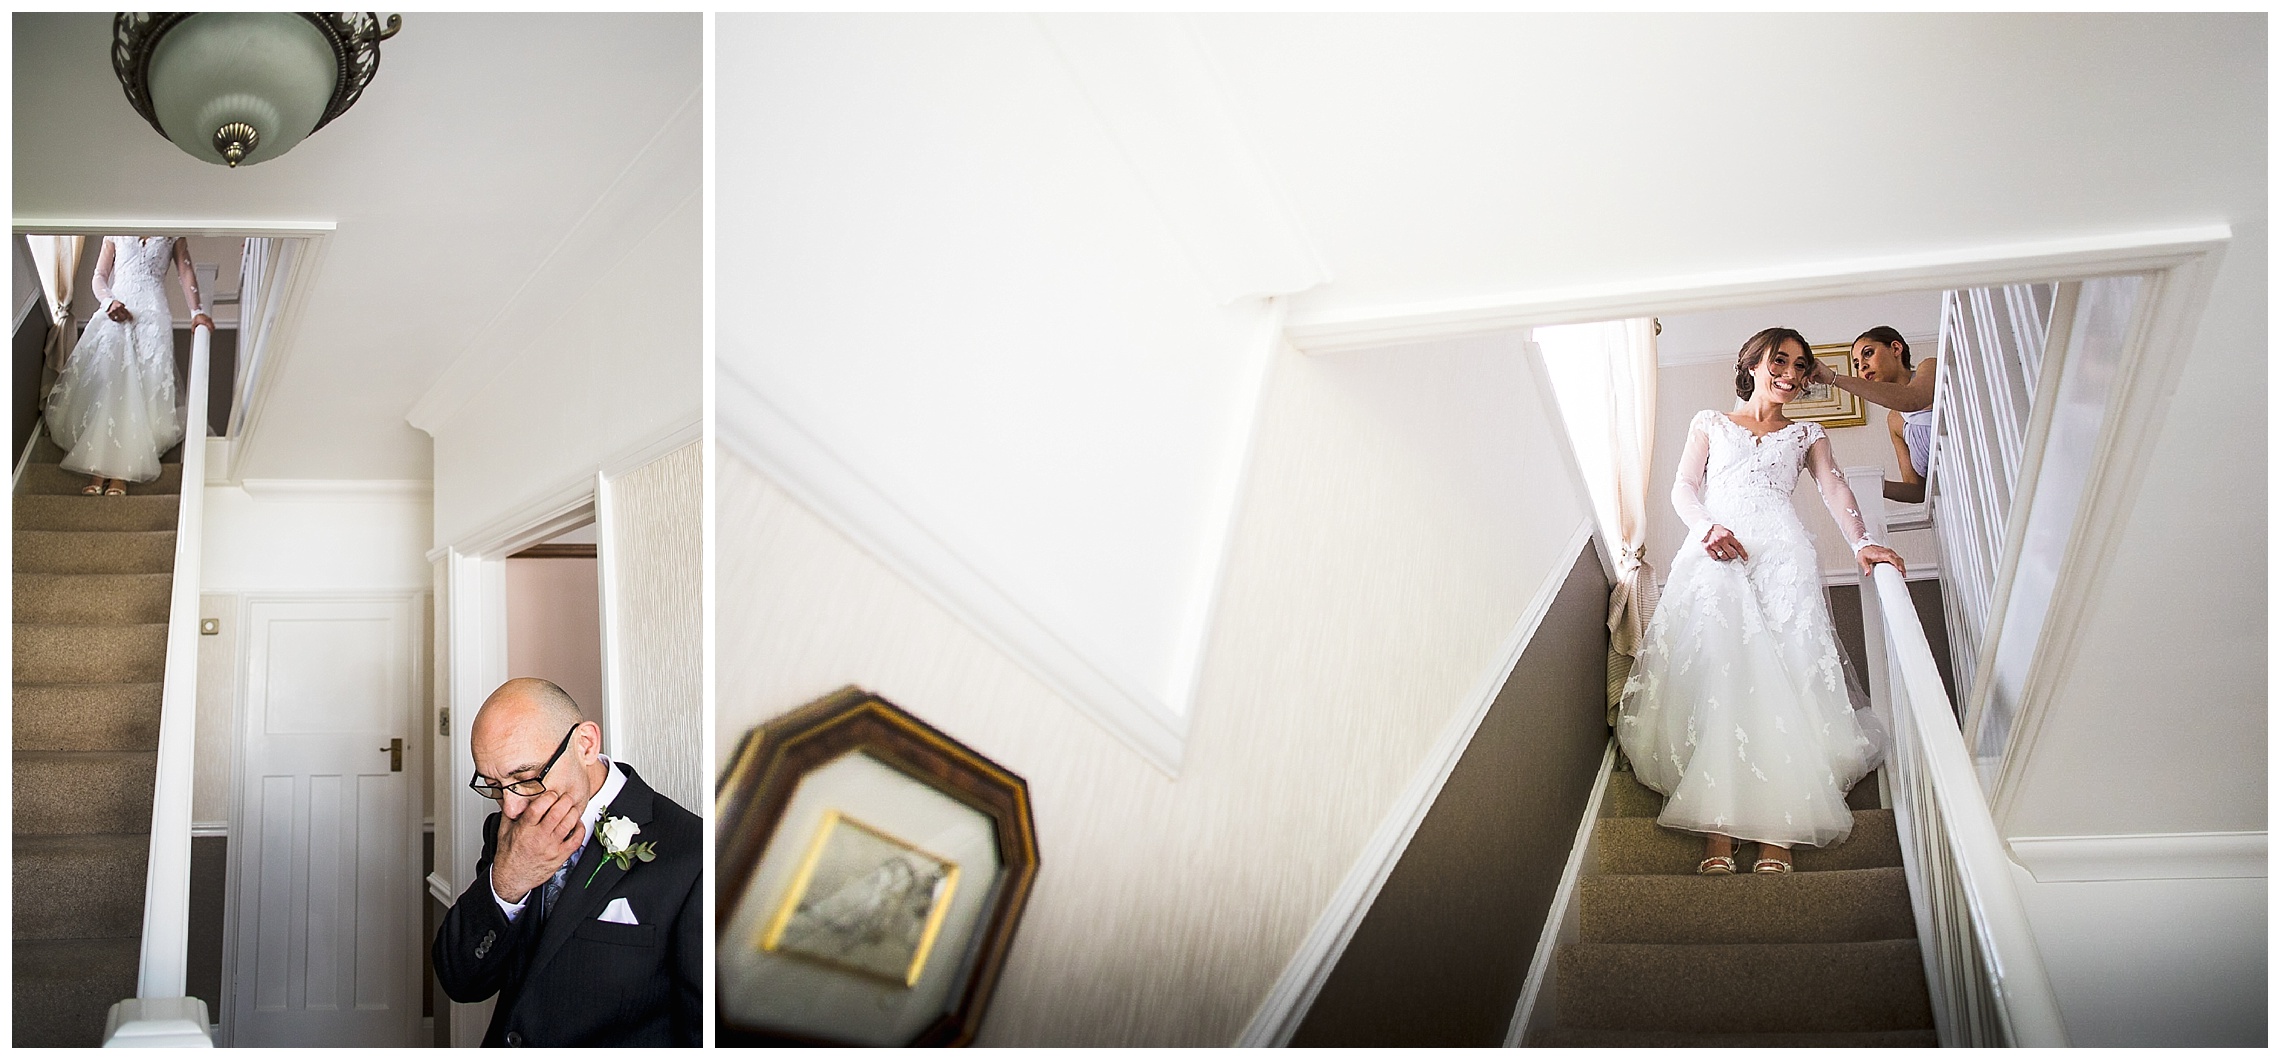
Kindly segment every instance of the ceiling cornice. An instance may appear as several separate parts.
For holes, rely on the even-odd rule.
[[[1932,287],[1986,286],[2169,268],[2231,238],[2225,223],[2205,224],[2026,242],[1971,246],[1554,289],[1517,291],[1431,302],[1308,313],[1302,300],[1294,306],[1287,334],[1295,347],[1312,354],[1398,345],[1547,324],[1579,323],[1644,315],[1707,311],[1786,302],[1889,294]]]

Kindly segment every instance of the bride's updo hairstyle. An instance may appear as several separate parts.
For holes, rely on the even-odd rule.
[[[1753,368],[1786,341],[1794,340],[1810,355],[1811,345],[1800,332],[1790,328],[1776,327],[1763,330],[1745,341],[1739,351],[1736,368],[1736,393],[1741,400],[1750,398],[1754,390]]]
[[[1912,369],[1912,357],[1906,341],[1898,330],[1889,326],[1876,326],[1856,337],[1855,344],[1865,339],[1881,344],[1897,347],[1904,368]]]

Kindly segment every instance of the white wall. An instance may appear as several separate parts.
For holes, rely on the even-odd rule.
[[[592,262],[588,291],[491,377],[476,384],[449,418],[434,430],[435,541],[452,546],[513,530],[519,514],[554,497],[591,489],[595,473],[635,466],[696,438],[703,413],[702,205],[693,195],[661,210],[655,226],[629,245],[606,248],[616,256]]]
[[[691,443],[638,468],[612,477],[598,504],[604,579],[609,587],[603,620],[608,633],[605,663],[609,688],[612,753],[632,764],[653,788],[699,816],[708,816],[710,784],[702,750],[704,728],[704,470],[701,444]]]
[[[257,480],[238,486],[207,486],[202,575],[206,591],[427,588],[431,506],[423,484]]]
[[[1106,686],[1097,710],[1139,712],[1132,725],[1177,731],[1186,712],[1267,342],[1268,308],[1257,298],[1226,304],[1193,252],[1145,179],[1150,169],[1085,88],[1117,79],[1090,68],[1040,20],[1025,16],[868,18],[728,16],[719,19],[719,283],[728,310],[718,335],[725,437],[762,463],[790,461],[786,445],[733,437],[765,430],[802,435],[822,452],[792,473],[804,497],[856,491],[881,496],[953,573],[922,575],[922,587],[966,612],[1006,612],[996,636],[1063,688]],[[829,506],[822,515],[885,537],[881,523]]]
[[[281,482],[256,480],[239,486],[206,486],[200,616],[222,620],[221,633],[201,639],[192,820],[205,828],[221,827],[229,822],[236,718],[246,645],[240,623],[246,594],[268,592],[306,593],[421,592],[429,587],[428,535],[431,518],[428,497],[407,484]],[[407,759],[415,764],[426,759],[429,730],[422,725],[407,734]],[[423,634],[414,640],[424,655],[428,641]],[[428,793],[421,813],[430,813],[433,793]]]
[[[2081,1047],[2204,1046],[2261,1046],[2267,1044],[2268,992],[2268,884],[2264,878],[2163,879],[2038,883],[2023,869],[2013,870],[2059,1004],[2070,1044]]]
[[[1274,366],[1181,776],[1170,780],[1085,719],[1020,666],[738,459],[723,459],[718,483],[716,749],[724,756],[750,727],[850,682],[880,693],[1027,779],[1036,809],[1043,869],[982,1033],[982,1045],[1225,1045],[1235,1039],[1446,722],[1492,665],[1534,593],[1565,574],[1563,548],[1589,517],[1549,428],[1548,409],[1516,341],[1508,337],[1316,359],[1282,351]]]
[[[2266,830],[2268,826],[2268,741],[2267,452],[2269,356],[2267,226],[2262,222],[2237,228],[2158,440],[2145,467],[2143,485],[2113,555],[2085,560],[2103,565],[2102,582],[2070,669],[2050,700],[2020,792],[2001,824],[2007,836],[2114,835]],[[2116,782],[2115,768],[2126,762],[2126,782]]]

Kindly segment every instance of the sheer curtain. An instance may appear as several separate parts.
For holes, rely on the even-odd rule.
[[[1653,569],[1645,556],[1647,482],[1652,462],[1657,370],[1655,323],[1650,317],[1585,324],[1537,327],[1531,336],[1539,348],[1593,504],[1599,534],[1610,550],[1616,575],[1607,613],[1610,636],[1607,681],[1609,723],[1641,646],[1658,593]]]
[[[255,237],[246,239],[241,269],[241,294],[237,356],[238,365],[228,436],[241,436],[248,414],[248,405],[283,307],[286,283],[300,239]]]
[[[47,303],[51,326],[44,352],[44,364],[38,406],[44,409],[48,387],[69,356],[77,337],[71,323],[70,309],[76,275],[84,243],[83,236],[26,235],[25,240]]]

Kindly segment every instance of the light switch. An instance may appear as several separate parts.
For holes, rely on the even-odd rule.
[[[220,631],[220,620],[216,618],[203,618],[200,624],[200,635],[218,635]]]

